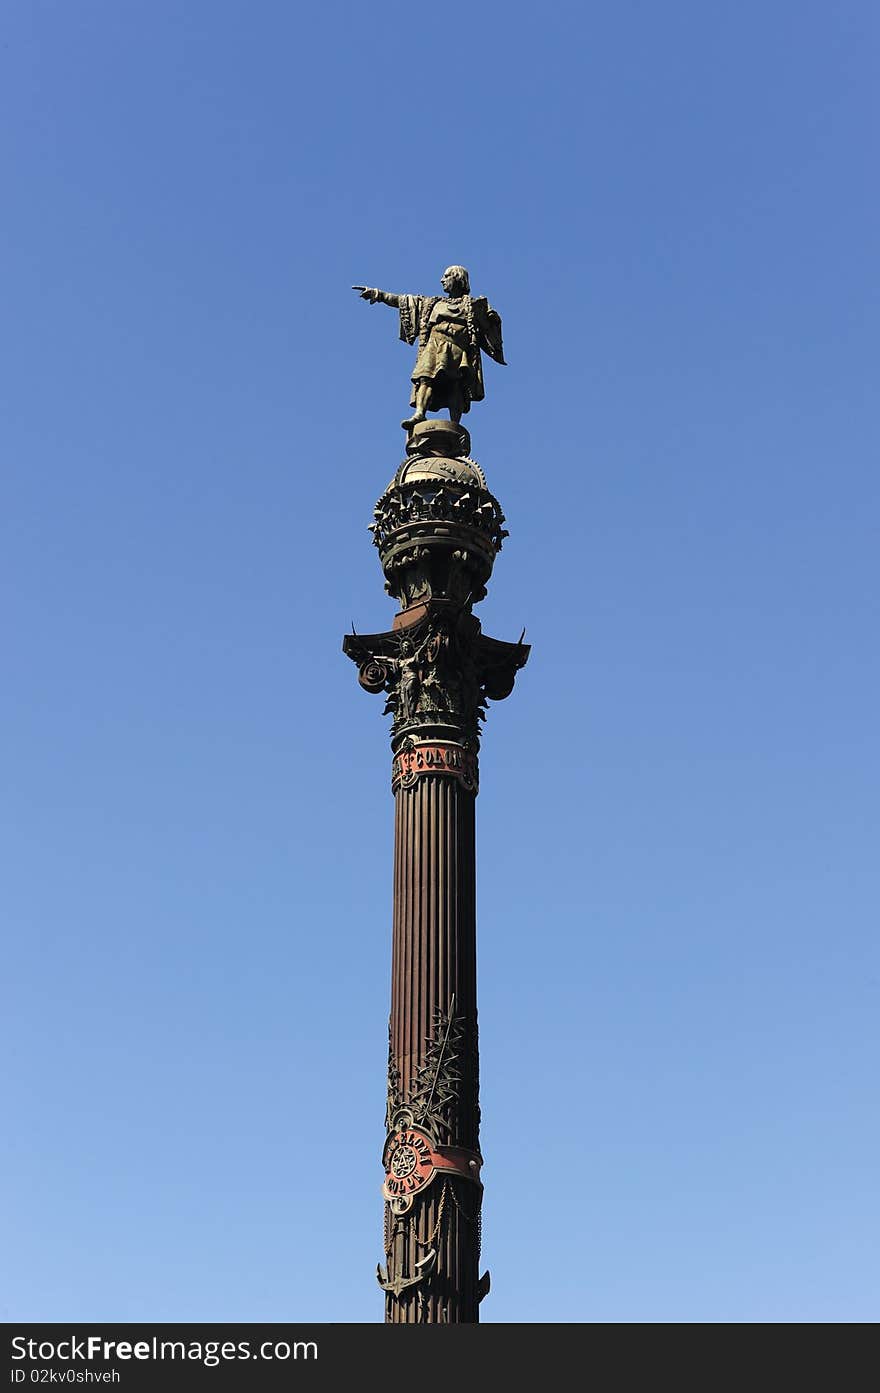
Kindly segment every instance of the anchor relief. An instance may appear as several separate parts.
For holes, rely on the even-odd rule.
[[[441,1230],[447,1201],[452,1194],[452,1202],[471,1223],[478,1223],[482,1192],[480,1179],[481,1155],[470,1148],[455,1144],[455,1113],[467,1101],[460,1098],[463,1079],[459,1064],[466,1036],[466,1019],[456,1011],[454,996],[447,1011],[435,1010],[434,1026],[425,1054],[405,1099],[401,1091],[401,1072],[397,1064],[389,1036],[387,1136],[383,1152],[384,1182],[382,1187],[394,1242],[386,1242],[387,1266],[376,1269],[381,1288],[394,1296],[428,1278],[436,1268],[435,1242]],[[433,1231],[428,1240],[417,1239],[418,1207],[431,1186],[439,1182],[443,1184]],[[466,1180],[473,1189],[465,1210],[450,1188],[449,1181]],[[415,1246],[428,1249],[423,1258],[414,1258]],[[470,1111],[476,1107],[476,1099],[470,1101]]]

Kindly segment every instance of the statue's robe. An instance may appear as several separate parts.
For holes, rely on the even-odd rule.
[[[436,411],[450,406],[450,397],[459,396],[463,412],[469,411],[470,402],[484,399],[484,388],[481,349],[496,361],[504,365],[501,318],[484,297],[460,297],[458,312],[448,311],[449,298],[440,296],[399,295],[400,338],[411,346],[418,340],[418,354],[412,377],[413,387],[410,402],[415,407],[418,385],[429,384],[430,394],[426,409]],[[467,308],[471,310],[469,325]]]

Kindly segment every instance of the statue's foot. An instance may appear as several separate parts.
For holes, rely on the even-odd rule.
[[[424,413],[416,413],[411,417],[401,422],[401,427],[409,431],[417,424],[425,421],[426,417]]]

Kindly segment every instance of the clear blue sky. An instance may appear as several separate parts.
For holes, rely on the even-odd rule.
[[[386,722],[339,650],[344,631],[385,629],[393,613],[365,524],[400,459],[411,360],[391,312],[357,301],[352,282],[431,292],[445,264],[461,261],[503,315],[509,368],[486,362],[487,400],[472,411],[473,451],[506,509],[511,533],[480,615],[488,633],[534,644],[514,697],[489,711],[478,809],[480,983],[487,1321],[848,1320],[878,1315],[878,965],[877,7],[868,0],[458,7],[209,0],[9,0],[0,31],[2,113],[4,745],[2,1265],[0,1319],[380,1320],[381,1180],[389,978],[392,823]]]

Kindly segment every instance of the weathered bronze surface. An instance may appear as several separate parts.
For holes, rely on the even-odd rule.
[[[412,346],[418,339],[418,353],[412,376],[411,406],[415,408],[413,415],[401,423],[408,431],[425,420],[427,412],[448,408],[451,422],[458,423],[472,403],[485,398],[481,350],[504,366],[501,318],[484,297],[471,297],[468,269],[458,265],[448,267],[441,278],[443,296],[428,296],[393,293],[358,285],[352,287],[371,304],[382,303],[400,311],[400,339]]]
[[[475,460],[459,416],[482,395],[479,346],[502,361],[500,321],[484,302],[469,302],[467,282],[453,266],[444,276],[445,303],[468,301],[462,324],[475,326],[476,342],[449,334],[444,316],[432,317],[438,297],[403,297],[359,288],[366,298],[400,307],[402,336],[413,342],[412,325],[422,328],[414,385],[415,416],[408,421],[407,455],[374,509],[371,529],[389,593],[400,607],[390,629],[380,633],[346,635],[342,649],[357,665],[360,685],[369,693],[385,695],[385,712],[391,716],[392,786],[395,802],[395,849],[391,1003],[385,1150],[385,1263],[378,1268],[389,1323],[475,1322],[489,1285],[489,1273],[479,1274],[482,1184],[480,1180],[475,885],[475,809],[481,729],[489,702],[508,697],[529,654],[529,645],[488,638],[471,609],[483,597],[506,533],[503,513]],[[450,421],[424,419],[424,412],[449,406]],[[431,341],[439,321],[455,350]]]

